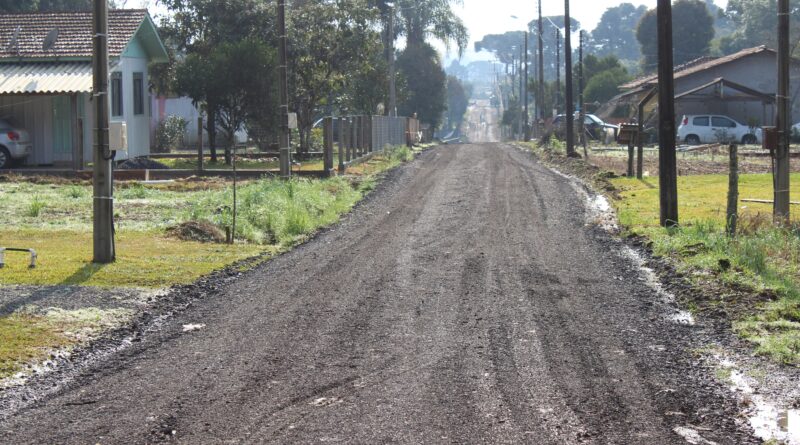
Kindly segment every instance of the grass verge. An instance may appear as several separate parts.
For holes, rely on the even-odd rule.
[[[728,237],[724,234],[727,181],[727,175],[697,175],[678,178],[680,228],[667,230],[659,226],[658,178],[635,179],[617,178],[610,180],[619,192],[615,203],[621,224],[632,234],[644,235],[651,241],[653,253],[675,259],[679,270],[702,287],[711,279],[722,282],[724,288],[710,292],[692,306],[696,310],[724,310],[732,319],[734,332],[754,344],[756,352],[786,364],[800,365],[800,226],[796,221],[789,227],[776,227],[771,224],[771,204],[741,203],[739,232],[735,238]],[[771,199],[772,177],[766,173],[740,176],[740,196],[745,198]],[[792,200],[797,200],[800,175],[794,173],[791,178],[793,193]],[[736,294],[749,294],[750,298],[742,298]]]

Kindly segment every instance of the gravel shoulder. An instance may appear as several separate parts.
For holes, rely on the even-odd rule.
[[[310,242],[249,272],[186,289],[185,308],[121,349],[76,372],[71,381],[44,397],[15,405],[0,423],[0,443],[149,443],[172,440],[182,443],[299,443],[326,441],[365,443],[637,443],[680,444],[695,436],[718,443],[759,443],[738,417],[737,401],[712,377],[695,352],[707,344],[699,326],[675,322],[673,306],[639,276],[639,266],[625,255],[622,243],[587,222],[584,201],[569,182],[510,145],[490,144],[438,147],[397,170],[348,217]],[[12,402],[0,399],[0,411]]]

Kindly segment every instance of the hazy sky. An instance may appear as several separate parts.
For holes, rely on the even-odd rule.
[[[488,54],[476,55],[473,51],[473,42],[481,39],[484,35],[501,33],[512,30],[525,30],[526,24],[537,16],[537,0],[463,0],[463,6],[455,6],[455,11],[464,21],[470,31],[470,44],[468,50],[464,56],[465,61],[489,58]],[[622,0],[571,0],[570,7],[571,15],[580,22],[582,28],[591,31],[595,26],[606,9],[621,4]],[[562,15],[564,10],[564,2],[560,0],[542,0],[543,15]],[[126,0],[126,7],[148,7],[153,15],[163,13],[163,9],[156,6],[156,0]],[[643,4],[649,7],[655,7],[657,0],[625,0],[636,5]],[[436,45],[442,52],[447,62],[456,57],[456,52],[452,48],[449,54],[444,54],[444,45]],[[724,8],[728,0],[714,0],[717,5]],[[518,19],[510,18],[517,15]]]

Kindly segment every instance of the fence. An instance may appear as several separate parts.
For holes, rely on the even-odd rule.
[[[323,152],[324,176],[331,176],[334,168],[334,148],[336,148],[339,173],[344,172],[348,165],[362,160],[376,152],[382,150],[387,146],[406,145],[411,146],[416,143],[421,142],[419,132],[419,121],[413,118],[378,116],[349,116],[345,117],[326,117],[323,121]]]

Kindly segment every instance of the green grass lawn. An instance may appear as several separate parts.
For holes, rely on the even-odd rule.
[[[727,237],[724,232],[728,179],[726,175],[681,176],[678,180],[680,227],[672,231],[659,227],[659,194],[657,177],[640,180],[625,178],[616,178],[611,181],[620,191],[620,197],[615,203],[621,224],[631,232],[647,236],[652,240],[654,253],[677,259],[682,271],[692,276],[694,272],[710,273],[731,286],[778,296],[777,300],[751,308],[735,321],[734,328],[741,336],[753,342],[758,353],[767,355],[783,363],[800,364],[800,222],[800,207],[792,205],[793,225],[785,228],[776,228],[771,223],[772,204],[739,203],[740,229],[736,238]],[[772,175],[742,175],[740,179],[740,198],[772,199]],[[800,174],[792,174],[792,201],[800,200]],[[710,304],[726,304],[724,294]]]

